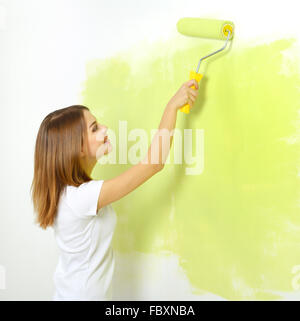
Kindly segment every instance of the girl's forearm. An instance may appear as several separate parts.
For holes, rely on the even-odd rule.
[[[162,169],[168,157],[170,149],[172,145],[174,128],[175,128],[177,117],[177,109],[171,104],[167,104],[165,108],[160,122],[159,127],[153,138],[147,154],[143,161],[149,163],[153,164],[156,168]]]

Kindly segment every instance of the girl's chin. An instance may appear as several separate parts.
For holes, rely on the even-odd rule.
[[[98,160],[101,156],[109,154],[112,150],[112,146],[110,142],[110,141],[105,142],[107,143],[101,144],[96,153],[96,157]]]
[[[108,140],[107,144],[106,142],[107,145],[105,153],[106,154],[110,153],[112,150],[112,146],[109,140]]]

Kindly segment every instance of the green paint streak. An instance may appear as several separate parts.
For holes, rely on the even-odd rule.
[[[118,217],[118,223],[113,246],[120,251],[127,252],[134,250],[147,253],[168,250],[180,255],[180,263],[194,287],[214,293],[231,300],[239,299],[246,300],[252,299],[265,300],[281,298],[270,291],[292,291],[292,267],[300,264],[300,233],[299,196],[300,186],[297,168],[300,159],[299,136],[300,83],[298,62],[289,62],[289,72],[282,72],[284,61],[283,52],[294,46],[295,40],[289,39],[252,47],[234,47],[228,52],[212,58],[204,66],[205,76],[201,82],[197,102],[190,115],[178,114],[177,128],[204,129],[204,172],[197,176],[185,176],[185,165],[174,165],[171,149],[171,164],[165,166],[164,170],[133,192],[114,204]],[[87,79],[83,93],[83,101],[100,120],[118,134],[118,120],[128,120],[128,132],[136,127],[147,130],[150,143],[150,130],[158,126],[165,105],[182,83],[188,80],[189,71],[196,68],[199,58],[214,49],[215,42],[188,41],[191,45],[185,50],[170,50],[176,43],[160,44],[144,49],[149,55],[143,61],[136,62],[133,53],[123,53],[110,59],[91,61],[87,67]],[[116,176],[133,165],[98,165],[94,171],[94,177],[106,179]],[[299,138],[289,143],[286,138]],[[128,149],[136,142],[128,142]]]

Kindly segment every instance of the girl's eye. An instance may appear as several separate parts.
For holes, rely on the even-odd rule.
[[[93,128],[93,132],[94,132],[98,129],[98,125],[97,125]]]

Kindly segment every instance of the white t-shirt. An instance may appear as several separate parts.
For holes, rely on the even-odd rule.
[[[58,264],[53,278],[55,286],[54,300],[110,300],[112,297],[111,286],[114,269],[114,255],[111,243],[116,223],[116,214],[110,204],[102,208],[97,212],[97,205],[99,194],[102,188],[103,180],[92,180],[77,187],[67,185],[63,191],[60,198],[57,215],[53,226],[57,243],[60,250],[60,255]]]

